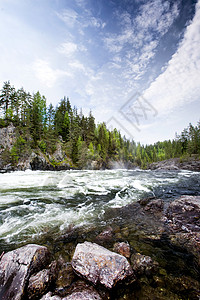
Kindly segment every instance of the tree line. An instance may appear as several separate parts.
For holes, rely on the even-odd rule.
[[[22,88],[17,90],[8,81],[3,84],[0,95],[0,110],[1,114],[0,123],[1,128],[13,123],[18,132],[18,138],[10,153],[13,160],[18,160],[21,156],[25,155],[33,149],[39,149],[45,154],[54,154],[57,142],[61,144],[67,156],[72,162],[74,166],[81,168],[87,167],[87,162],[93,160],[101,162],[106,166],[110,160],[133,164],[142,168],[147,168],[150,163],[171,158],[195,154],[200,155],[200,122],[194,127],[191,123],[180,135],[176,135],[175,139],[162,142],[158,142],[153,145],[143,145],[127,139],[116,129],[108,130],[105,123],[96,124],[95,119],[90,111],[89,116],[84,116],[81,109],[78,113],[76,106],[72,107],[69,98],[63,97],[55,108],[52,104],[47,106],[47,99],[38,92],[31,94]]]

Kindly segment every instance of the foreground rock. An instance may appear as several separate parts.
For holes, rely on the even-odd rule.
[[[87,279],[87,280],[96,285],[98,283],[99,283],[110,289],[114,287],[117,283],[122,281],[131,276],[133,277],[133,272],[130,265],[125,257],[118,254],[110,251],[94,243],[87,242],[77,245],[72,261],[72,266],[76,273]]]
[[[49,259],[50,255],[46,247],[30,244],[13,251],[11,251],[3,255],[0,262],[0,300],[19,300],[24,296],[24,292],[30,276],[34,273],[42,269],[49,263]]]

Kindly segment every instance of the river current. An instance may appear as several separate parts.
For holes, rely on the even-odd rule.
[[[22,243],[33,242],[40,236],[53,229],[59,234],[63,232],[68,226],[72,224],[77,227],[86,226],[97,226],[111,222],[109,213],[109,220],[106,219],[106,212],[112,208],[120,208],[143,198],[153,196],[161,198],[168,201],[180,195],[200,195],[200,173],[182,170],[178,171],[154,171],[132,170],[119,169],[117,170],[108,170],[94,171],[88,170],[78,171],[72,170],[55,172],[49,171],[34,171],[16,172],[4,174],[0,174],[0,251],[16,247]]]

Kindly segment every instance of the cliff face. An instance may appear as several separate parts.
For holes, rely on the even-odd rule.
[[[15,154],[13,150],[16,144],[17,140],[17,135],[16,128],[11,123],[8,127],[4,128],[0,128],[0,172],[2,173],[10,171],[22,170],[23,171],[27,169],[36,170],[62,170],[69,169],[73,167],[72,163],[62,148],[62,144],[58,142],[56,145],[56,151],[52,154],[46,153],[44,154],[39,148],[29,151],[25,147],[24,155],[20,156],[15,160]]]

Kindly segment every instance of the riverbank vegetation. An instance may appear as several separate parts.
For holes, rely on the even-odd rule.
[[[12,123],[15,127],[17,132],[17,139],[11,150],[4,149],[1,155],[6,156],[13,164],[17,162],[20,157],[30,154],[31,149],[39,149],[45,154],[53,154],[56,149],[56,144],[60,143],[66,154],[69,159],[75,167],[82,168],[87,167],[89,161],[95,161],[100,162],[102,166],[107,167],[110,161],[123,162],[125,165],[138,166],[145,169],[149,164],[163,160],[178,157],[184,159],[185,157],[193,155],[200,156],[200,121],[195,127],[191,124],[172,140],[168,140],[150,145],[143,145],[129,140],[116,129],[112,130],[108,130],[105,123],[96,124],[95,119],[90,111],[89,116],[84,116],[82,111],[71,105],[69,98],[63,97],[55,108],[52,104],[47,107],[47,99],[38,92],[31,94],[22,88],[18,90],[8,82],[4,82],[0,95],[0,109],[1,113],[0,124],[0,128],[6,127]]]

